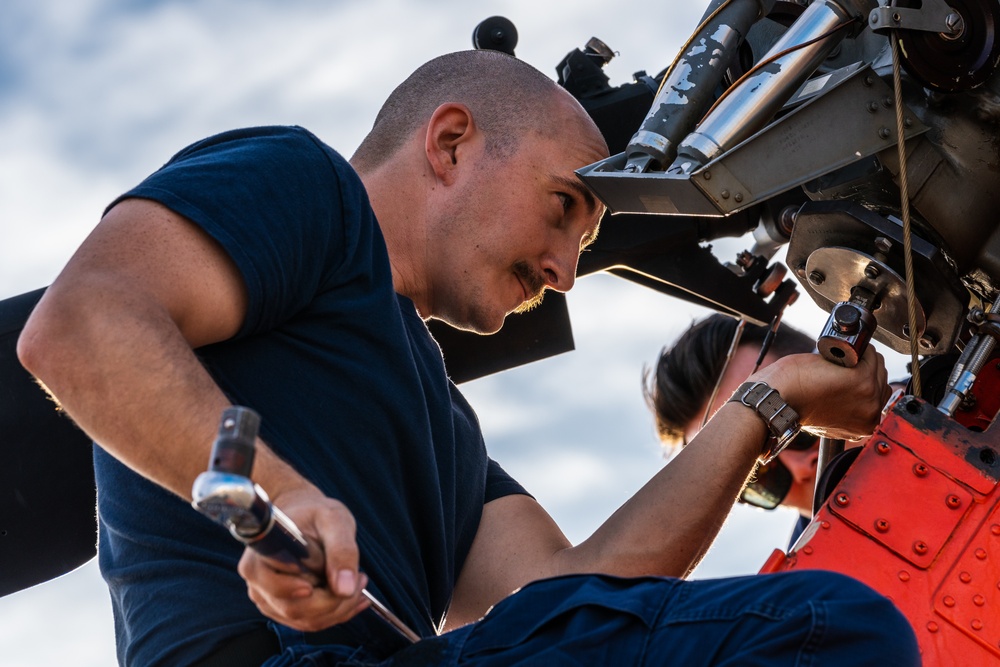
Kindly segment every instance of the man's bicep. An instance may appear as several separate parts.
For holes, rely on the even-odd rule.
[[[235,264],[222,247],[197,225],[162,205],[150,200],[133,198],[121,201],[108,212],[73,257],[50,289],[54,292],[91,290],[104,293],[107,298],[121,297],[146,299],[165,308],[193,348],[229,338],[239,330],[245,316],[247,299],[245,284]]]
[[[571,545],[549,514],[531,496],[516,494],[501,497],[486,504],[477,534],[458,579],[446,620],[446,629],[452,629],[478,619],[492,606],[518,588],[532,581],[558,574],[557,555]]]

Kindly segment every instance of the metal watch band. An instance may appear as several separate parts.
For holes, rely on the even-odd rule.
[[[785,402],[777,391],[762,381],[750,381],[741,384],[730,398],[730,402],[738,402],[749,408],[753,409],[764,422],[769,431],[769,436],[763,446],[760,458],[764,464],[773,460],[798,433],[801,428],[798,413]]]

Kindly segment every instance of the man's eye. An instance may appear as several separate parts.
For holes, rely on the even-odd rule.
[[[572,207],[573,203],[573,198],[569,194],[565,193],[556,193],[562,204],[564,211],[568,211]]]

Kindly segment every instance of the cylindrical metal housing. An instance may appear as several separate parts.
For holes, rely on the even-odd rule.
[[[852,17],[841,3],[833,0],[817,0],[808,7],[762,59],[762,63],[774,55],[816,39],[814,43],[796,49],[777,59],[751,74],[738,86],[728,91],[712,112],[678,147],[678,155],[670,170],[680,173],[690,173],[736,145],[762,128],[817,68],[847,33],[847,28],[817,40]]]
[[[667,74],[645,120],[625,150],[628,161],[626,171],[640,172],[669,165],[675,157],[678,143],[695,125],[711,105],[714,92],[725,71],[735,57],[739,46],[749,29],[758,18],[767,14],[776,0],[733,0],[722,12],[700,30],[689,43],[687,50]],[[726,0],[714,0],[706,11],[704,21]]]

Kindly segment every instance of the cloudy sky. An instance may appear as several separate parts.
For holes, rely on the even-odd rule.
[[[188,143],[221,130],[259,124],[303,124],[346,155],[353,152],[388,92],[418,65],[438,54],[471,47],[471,33],[480,20],[497,13],[513,20],[521,34],[517,56],[550,74],[564,55],[596,35],[620,55],[606,68],[613,85],[627,82],[638,69],[656,73],[670,62],[707,2],[613,5],[599,0],[461,2],[457,0],[282,0],[6,0],[0,7],[0,299],[47,285],[98,220],[103,207]],[[703,311],[608,275],[583,278],[569,297],[577,351],[468,384],[467,393],[480,413],[492,455],[534,492],[575,542],[583,539],[664,463],[640,390],[641,367]],[[8,667],[67,664],[83,667],[114,664],[112,613],[93,561],[74,573],[0,600],[0,656]],[[755,572],[774,547],[784,545],[795,516],[783,511],[768,513],[736,507],[718,542],[695,575],[704,577]],[[817,334],[826,315],[802,298],[785,321]]]

